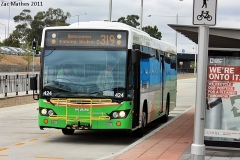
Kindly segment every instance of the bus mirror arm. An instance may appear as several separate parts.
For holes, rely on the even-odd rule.
[[[36,91],[33,91],[33,98],[35,100],[39,100],[39,94],[34,93]]]
[[[30,77],[30,89],[33,90],[33,98],[34,100],[38,100],[39,98],[39,94],[35,94],[35,93],[37,90],[37,75],[34,77]]]
[[[138,50],[132,50],[131,54],[132,56],[131,55],[132,59],[132,62],[133,64],[138,62],[139,60],[140,55],[140,51]]]

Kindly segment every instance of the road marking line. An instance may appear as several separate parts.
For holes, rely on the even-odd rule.
[[[38,138],[33,138],[28,141],[32,142],[38,140]]]
[[[49,159],[63,160],[65,159],[63,158],[58,157],[44,156],[36,156],[35,158]]]
[[[15,146],[20,146],[26,143],[22,142],[21,142],[14,145]]]
[[[45,134],[41,137],[45,138],[50,136],[50,134]]]
[[[7,148],[0,148],[0,151],[3,151],[9,149]]]

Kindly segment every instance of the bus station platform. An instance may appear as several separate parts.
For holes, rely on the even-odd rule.
[[[191,149],[191,144],[193,143],[194,129],[194,114],[195,108],[191,107],[185,112],[173,120],[171,120],[167,123],[145,136],[121,151],[111,156],[103,158],[105,160],[192,160]],[[240,160],[240,149],[228,148],[216,148],[206,146],[205,153],[205,160]]]

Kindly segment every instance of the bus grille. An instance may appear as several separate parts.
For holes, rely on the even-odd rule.
[[[61,99],[57,98],[53,98],[49,101],[56,106],[66,106],[66,115],[52,115],[48,117],[52,120],[65,120],[67,125],[66,128],[77,129],[91,129],[92,124],[92,120],[110,120],[110,117],[105,115],[104,114],[102,111],[101,115],[93,115],[92,109],[93,107],[93,105],[102,104],[112,103],[112,100],[110,99],[91,99],[73,98]],[[87,115],[80,115],[80,112],[78,111],[79,114],[77,115],[70,115],[68,109],[71,107],[76,107],[80,108],[83,106],[89,108],[89,114]],[[75,125],[74,122],[77,122]]]

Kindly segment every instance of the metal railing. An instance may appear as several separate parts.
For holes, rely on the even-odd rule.
[[[0,78],[0,94],[4,94],[5,97],[7,97],[7,94],[9,93],[13,93],[15,92],[17,96],[19,92],[26,92],[27,95],[30,90],[30,77],[36,76],[39,77],[38,74],[32,74],[20,75],[16,74],[18,75],[1,75]]]
[[[6,94],[11,93],[16,93],[17,96],[19,93],[20,92],[24,92],[28,95],[29,90],[30,92],[30,77],[37,76],[37,78],[39,78],[39,74],[35,74],[34,73],[30,74],[20,74],[12,75],[14,74],[8,75],[0,75],[0,94],[4,94],[5,97],[9,96]],[[194,70],[189,68],[178,68],[178,74],[181,74],[194,73]],[[39,79],[38,82],[39,84]]]

